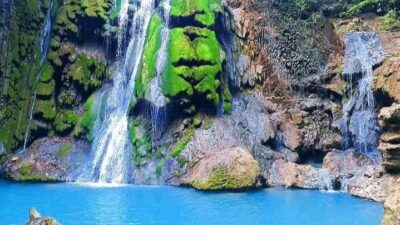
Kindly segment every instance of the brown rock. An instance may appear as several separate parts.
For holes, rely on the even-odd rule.
[[[395,102],[400,103],[400,57],[392,57],[388,59],[384,62],[384,63],[377,71],[374,82],[374,88],[379,91],[380,91],[395,101]]]
[[[260,168],[257,161],[253,157],[247,150],[240,147],[235,147],[214,152],[197,162],[194,166],[190,168],[187,174],[181,179],[181,183],[193,186],[194,188],[202,190],[220,190],[245,189],[254,187],[258,179],[260,172]]]
[[[387,196],[389,189],[393,182],[393,178],[389,175],[385,175],[382,167],[374,166],[368,166],[360,171],[359,173],[355,174],[355,177],[349,180],[347,186],[347,191],[352,195],[364,198],[373,200],[379,202],[384,202]]]
[[[365,166],[372,165],[372,162],[365,156],[352,150],[344,151],[335,150],[331,152],[327,153],[323,160],[323,167],[331,172],[334,177],[340,181],[341,175],[346,174],[353,174],[357,173],[360,169]],[[342,181],[341,183],[346,183]]]
[[[285,160],[276,160],[272,165],[270,169],[264,176],[269,186],[273,186],[294,187],[312,189],[333,189],[332,185],[333,181],[331,176],[326,169],[321,169],[313,167],[310,165],[302,165],[290,162],[286,162]]]
[[[384,214],[381,225],[396,225],[400,224],[400,180],[397,180],[392,186],[387,198],[385,202],[385,209]]]
[[[379,120],[379,124],[386,130],[391,130],[396,129],[398,132],[398,128],[400,128],[400,104],[393,104],[392,106],[383,108],[381,110],[378,118]]]
[[[400,172],[400,104],[394,104],[389,107],[382,108],[379,115],[379,122],[385,132],[381,135],[379,149],[381,151],[383,159],[383,165],[388,172]]]

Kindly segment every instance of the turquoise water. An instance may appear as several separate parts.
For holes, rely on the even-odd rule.
[[[379,225],[383,212],[383,207],[379,204],[357,198],[341,193],[330,193],[306,190],[267,189],[258,191],[242,193],[207,193],[197,192],[191,189],[159,186],[155,187],[131,186],[108,188],[92,187],[69,184],[20,184],[0,182],[0,224],[24,224],[28,219],[28,209],[34,206],[44,215],[50,215],[55,217],[64,225],[94,225],[98,224],[113,225],[131,224],[140,225],[164,224],[179,225],[262,225]]]

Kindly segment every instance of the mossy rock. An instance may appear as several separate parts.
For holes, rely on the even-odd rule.
[[[219,102],[219,97],[218,90],[220,85],[219,76],[222,70],[220,54],[220,46],[214,32],[205,28],[192,27],[176,28],[171,30],[168,54],[169,54],[167,68],[163,81],[163,94],[173,100],[176,96],[183,96],[190,99],[195,95],[202,96],[208,101],[217,106]]]
[[[55,131],[62,134],[68,132],[72,130],[76,124],[78,120],[78,115],[75,111],[69,110],[65,110],[63,111],[57,112],[57,114],[54,121],[54,125]]]
[[[195,25],[209,27],[214,25],[215,23],[216,14],[218,11],[222,11],[221,4],[221,0],[171,0],[170,4],[171,6],[170,14],[173,20],[180,21],[191,20],[192,25]]]
[[[52,120],[55,118],[56,114],[56,110],[54,100],[53,98],[47,100],[37,99],[35,103],[34,112],[35,117],[41,118],[45,120]]]
[[[98,113],[98,107],[95,106],[95,102],[96,96],[91,95],[93,96],[89,97],[84,106],[84,110],[80,117],[79,118],[74,129],[73,134],[75,138],[81,138],[86,140],[90,142],[94,139],[94,128]]]
[[[101,86],[102,80],[105,76],[105,65],[94,57],[89,57],[83,54],[78,54],[74,62],[69,68],[68,73],[67,73],[69,77],[87,92],[95,89]]]
[[[129,138],[132,144],[133,148],[133,164],[138,167],[141,166],[144,159],[151,158],[152,148],[153,148],[152,143],[151,137],[146,128],[141,120],[137,119],[130,121],[129,130]]]
[[[260,174],[260,168],[258,163],[248,151],[248,150],[238,147],[235,148],[222,150],[214,152],[203,158],[192,167],[190,168],[188,172],[181,180],[183,184],[188,184],[199,190],[240,190],[254,187]]]
[[[146,34],[145,46],[141,60],[141,67],[135,82],[136,88],[135,87],[136,96],[142,98],[144,95],[146,90],[149,83],[156,75],[157,54],[159,50],[161,43],[161,32],[164,26],[161,17],[157,13],[153,13],[152,17],[148,28]]]

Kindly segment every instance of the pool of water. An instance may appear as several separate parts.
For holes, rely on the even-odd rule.
[[[239,193],[208,193],[198,192],[191,189],[160,186],[153,187],[141,186],[107,187],[95,187],[72,184],[19,184],[0,181],[0,225],[16,224],[21,225],[28,220],[28,211],[29,207],[35,207],[44,215],[51,215],[64,225],[94,225],[98,224],[113,225],[131,224],[140,225],[164,224],[181,225],[256,225],[260,224],[275,225],[379,225],[383,212],[382,205],[350,196],[343,193],[333,193],[305,190],[266,189],[258,191]]]

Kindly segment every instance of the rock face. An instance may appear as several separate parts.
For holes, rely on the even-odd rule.
[[[5,162],[0,171],[7,178],[16,181],[39,182],[49,182],[70,181],[74,180],[76,174],[80,167],[86,163],[87,156],[84,151],[90,149],[88,145],[83,142],[73,142],[69,139],[53,138],[45,138],[37,141],[26,151],[15,154]]]
[[[400,104],[394,104],[389,107],[382,108],[379,115],[379,122],[382,127],[384,131],[381,137],[379,148],[382,153],[383,157],[383,165],[387,171],[392,172],[400,172]]]
[[[29,211],[30,218],[29,222],[26,223],[26,225],[60,225],[54,218],[46,217],[42,217],[38,211],[34,208],[31,208]]]
[[[330,152],[324,157],[323,168],[329,171],[338,187],[337,188],[343,191],[346,191],[353,195],[373,200],[379,202],[383,202],[386,197],[391,184],[392,184],[393,180],[391,176],[385,174],[383,168],[378,165],[374,165],[369,158],[353,150],[348,150],[346,151],[334,151]]]
[[[400,88],[399,90],[400,82],[400,57],[391,57],[386,60],[381,67],[377,70],[374,81],[374,86],[375,90],[379,91],[394,101],[400,103]]]
[[[253,157],[247,150],[240,147],[236,147],[214,152],[197,162],[182,179],[182,183],[190,185],[197,189],[204,190],[237,190],[250,188],[255,186],[260,173],[260,167]]]
[[[385,209],[383,219],[381,225],[396,225],[400,224],[400,180],[396,180],[398,181],[393,185],[387,198],[385,202]]]
[[[311,189],[332,190],[333,188],[333,178],[328,172],[328,170],[324,169],[316,168],[310,165],[301,165],[291,162],[287,162],[283,160],[278,160],[273,163],[271,168],[264,175],[267,185],[272,186],[280,186],[290,188],[290,187]]]

